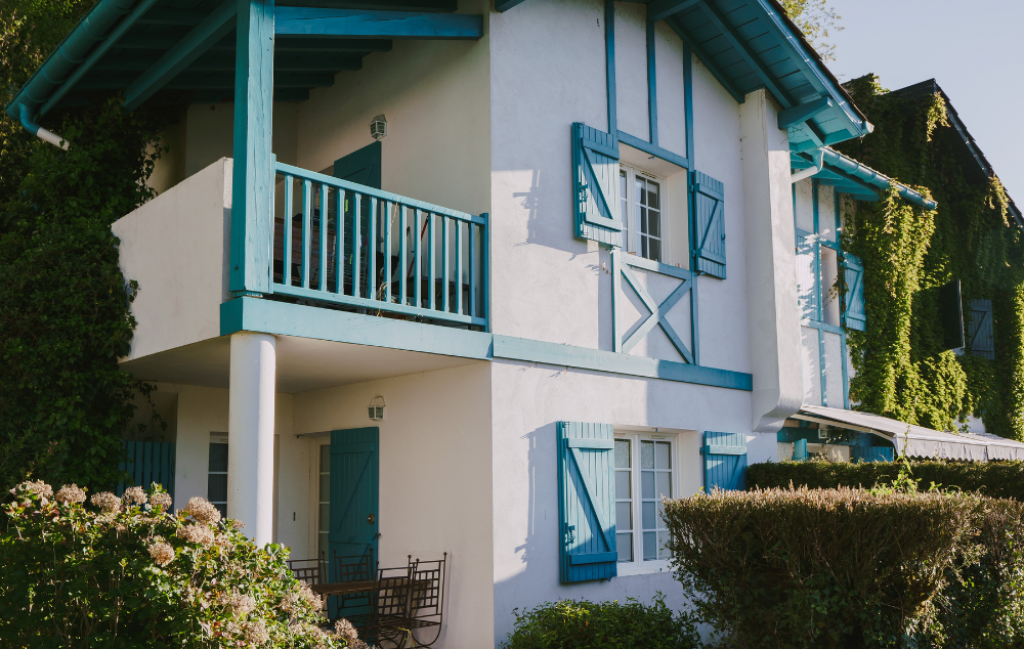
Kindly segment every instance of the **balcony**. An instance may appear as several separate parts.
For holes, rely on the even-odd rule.
[[[268,240],[274,242],[267,271],[272,277],[270,297],[375,315],[481,329],[487,329],[487,215],[472,215],[280,163],[275,163],[275,215]]]

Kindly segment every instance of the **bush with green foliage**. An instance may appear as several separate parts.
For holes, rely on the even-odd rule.
[[[756,463],[748,466],[747,481],[749,489],[787,488],[791,486],[815,488],[860,487],[868,488],[892,483],[901,471],[902,463],[835,463],[822,460],[812,460],[805,462]],[[1024,463],[1017,461],[978,463],[932,461],[910,461],[909,466],[912,476],[923,485],[935,484],[945,490],[958,489],[996,498],[1011,498],[1024,503]]]
[[[869,490],[843,488],[822,490],[797,489],[744,492],[717,491],[665,503],[665,519],[672,536],[673,568],[701,618],[738,647],[746,649],[818,648],[855,649],[902,646],[912,637],[940,637],[942,632],[941,595],[959,570],[977,563],[984,550],[975,540],[995,502],[1011,505],[1013,519],[1021,520],[1021,508],[1010,501],[995,501],[972,494],[904,491],[892,488]],[[967,584],[962,592],[974,598],[973,588]],[[1019,579],[1011,590],[1018,594]],[[955,589],[944,591],[952,599]]]
[[[516,608],[514,630],[502,644],[502,649],[660,649],[694,649],[701,646],[694,622],[688,614],[674,613],[665,604],[664,597],[659,594],[648,606],[630,597],[624,605],[616,601],[596,603],[584,600],[568,600],[544,604],[521,613]]]
[[[285,563],[286,549],[272,543],[261,550],[242,534],[232,520],[221,521],[216,507],[196,497],[178,514],[170,514],[171,499],[157,484],[147,492],[139,487],[129,488],[121,499],[108,491],[93,495],[88,506],[84,489],[68,484],[55,493],[45,482],[22,483],[12,490],[13,501],[4,506],[10,526],[0,537],[0,566],[4,567],[0,588],[0,646],[73,649],[181,647],[211,649],[218,647],[285,647],[297,649],[365,647],[343,623],[331,634],[317,628],[320,599],[292,576]]]

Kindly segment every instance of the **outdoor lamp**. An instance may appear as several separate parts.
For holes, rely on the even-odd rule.
[[[380,140],[387,135],[387,124],[385,115],[381,114],[374,117],[370,125],[370,132],[372,137],[376,140]]]
[[[378,421],[384,419],[385,399],[380,395],[376,395],[371,401],[368,407],[368,412],[370,420]]]

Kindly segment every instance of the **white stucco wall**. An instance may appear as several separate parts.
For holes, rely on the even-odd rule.
[[[493,466],[494,620],[495,642],[503,640],[513,625],[512,609],[536,606],[542,602],[568,598],[586,598],[596,601],[635,597],[648,602],[657,590],[666,594],[668,604],[676,609],[684,605],[681,588],[668,572],[618,577],[610,581],[563,585],[559,583],[559,531],[556,434],[557,421],[612,422],[618,431],[647,431],[678,435],[681,496],[694,495],[703,485],[699,430],[750,431],[750,403],[747,393],[644,379],[634,379],[548,366],[495,361],[491,364],[493,400]],[[775,458],[775,435],[748,435],[749,456],[751,463]]]
[[[294,433],[299,434],[372,426],[380,427],[379,553],[382,566],[404,566],[409,554],[429,561],[447,552],[449,563],[445,628],[437,648],[489,647],[493,636],[492,558],[491,435],[492,408],[489,364],[478,364],[299,394],[294,397]],[[286,484],[308,482],[317,447],[323,440],[299,439],[293,446],[306,445],[305,459],[298,453],[280,455],[280,481],[283,504]],[[377,394],[386,398],[385,420],[369,421],[366,407]],[[307,537],[307,556],[312,556],[311,536]],[[312,534],[314,521],[307,521]]]
[[[115,222],[111,228],[120,241],[120,263],[125,279],[138,281],[140,291],[130,308],[138,323],[128,360],[219,336],[219,306],[228,296],[227,264],[231,201],[231,160],[221,159]]]

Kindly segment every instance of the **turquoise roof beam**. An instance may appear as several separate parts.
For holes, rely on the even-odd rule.
[[[235,16],[238,10],[236,0],[224,0],[220,5],[154,64],[144,72],[126,89],[125,108],[130,111],[138,107],[180,73],[235,28]]]
[[[483,16],[470,14],[447,14],[397,11],[357,10],[305,7],[278,7],[276,16],[275,33],[279,35],[302,36],[326,36],[395,39],[422,39],[477,40],[483,37]]]

